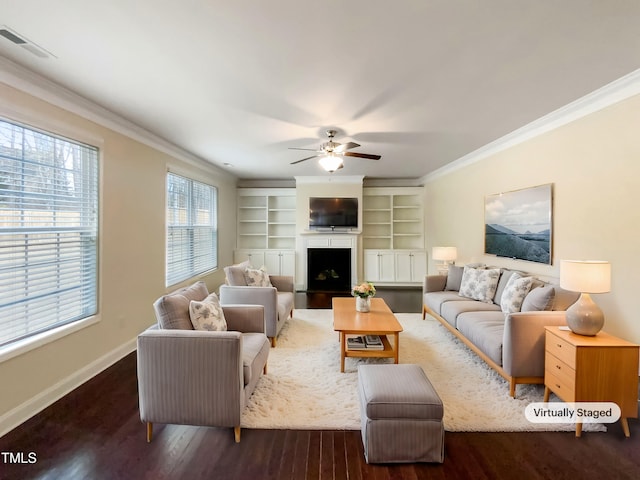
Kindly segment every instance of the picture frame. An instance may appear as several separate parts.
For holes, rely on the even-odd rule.
[[[485,196],[485,235],[484,248],[485,254],[552,265],[552,259],[553,191],[553,184],[546,184],[533,187]]]

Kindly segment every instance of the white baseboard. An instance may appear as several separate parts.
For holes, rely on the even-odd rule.
[[[0,437],[1,437],[78,387],[132,352],[136,350],[136,337],[108,353],[54,385],[27,401],[11,410],[0,417]]]

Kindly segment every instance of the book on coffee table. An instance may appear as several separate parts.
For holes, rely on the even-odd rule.
[[[351,350],[365,350],[367,347],[365,340],[363,336],[357,336],[355,337],[348,337],[347,340],[347,347]]]
[[[375,350],[384,350],[384,346],[380,336],[376,335],[366,335],[364,338],[365,346],[366,344],[366,349]]]

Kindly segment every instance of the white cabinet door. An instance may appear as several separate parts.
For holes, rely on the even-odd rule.
[[[416,251],[412,253],[412,282],[423,282],[424,278],[427,273],[427,255],[425,251]]]
[[[282,275],[295,276],[295,251],[275,251],[271,250],[264,253],[264,264],[268,273],[274,275]]]
[[[396,252],[395,257],[395,280],[398,282],[412,282],[412,268],[413,258],[410,252]]]
[[[396,282],[413,283],[422,282],[427,270],[427,265],[426,252],[422,251],[397,251],[395,254],[395,278]]]
[[[379,282],[395,282],[395,257],[393,251],[379,251]]]
[[[240,263],[249,260],[250,264],[255,268],[259,268],[265,264],[265,252],[262,250],[236,250],[234,253],[234,263]]]
[[[365,250],[364,255],[364,273],[365,281],[376,282],[380,281],[379,264],[378,251],[372,250]]]

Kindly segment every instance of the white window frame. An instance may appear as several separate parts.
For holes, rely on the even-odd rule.
[[[218,191],[217,187],[168,171],[166,183],[166,193],[167,197],[166,206],[167,215],[166,226],[167,235],[166,242],[166,256],[165,285],[169,287],[194,277],[205,274],[216,269],[218,265],[218,228],[217,224],[218,212]]]
[[[7,144],[0,148],[0,158],[5,184],[0,186],[0,219],[0,263],[8,275],[0,275],[2,290],[0,297],[0,330],[6,329],[0,343],[0,362],[54,340],[98,321],[99,229],[99,202],[100,152],[97,147],[0,117],[0,127],[8,132],[23,132],[31,139],[38,137],[42,143],[30,145],[31,151],[26,154],[24,148],[12,150]],[[41,192],[27,187],[16,189],[16,182],[27,179],[34,183],[42,180]],[[30,243],[38,235],[53,241],[50,248]],[[47,155],[57,156],[60,152],[67,153],[72,152],[64,163],[54,163]],[[47,182],[56,183],[47,176],[53,170],[60,172],[56,182],[63,187],[47,187]],[[22,169],[21,179],[7,169],[12,165]],[[76,247],[71,247],[62,240],[66,237],[78,242]],[[75,297],[64,296],[65,289],[75,292]],[[34,279],[38,270],[44,272],[39,282]],[[49,259],[49,267],[43,268],[42,257]],[[75,189],[73,184],[79,180],[83,186]],[[69,263],[76,263],[76,269],[68,268]],[[51,278],[50,283],[44,282],[42,278]],[[53,146],[53,154],[45,148]],[[66,262],[61,257],[68,254]]]

